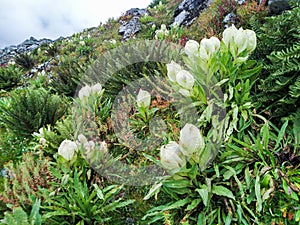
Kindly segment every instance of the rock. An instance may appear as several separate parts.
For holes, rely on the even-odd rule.
[[[37,48],[38,48],[43,44],[49,44],[53,42],[52,40],[44,38],[39,40],[33,37],[31,37],[18,45],[13,45],[3,48],[5,49],[0,49],[0,65],[6,64],[7,63],[14,58],[15,58],[15,56],[22,53],[22,54],[26,54],[32,51]]]
[[[288,2],[287,0],[269,0],[268,3],[269,10],[271,15],[278,15],[284,11],[287,10],[291,9],[291,7]]]
[[[247,2],[247,0],[234,0],[240,5],[241,5]]]
[[[140,17],[146,15],[144,14],[149,14],[149,11],[146,9],[132,8],[129,10],[127,10],[124,16],[130,15],[133,16],[138,16]]]
[[[200,12],[204,9],[209,5],[211,1],[209,0],[183,0],[177,8],[174,13],[174,21],[172,25],[175,25],[176,22],[179,25],[184,25],[188,26],[192,24],[195,19],[199,16]]]
[[[123,35],[123,40],[126,40],[137,33],[142,29],[140,20],[138,16],[134,16],[128,23],[124,23],[123,21],[123,25],[120,26],[118,32],[121,35]]]
[[[233,13],[230,13],[226,15],[223,20],[224,26],[226,28],[227,28],[233,24],[237,25],[236,24],[238,23],[238,19],[237,15]]]

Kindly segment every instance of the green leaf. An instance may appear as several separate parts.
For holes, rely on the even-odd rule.
[[[101,190],[97,184],[93,184],[94,187],[97,193],[98,198],[102,200],[104,199],[104,196]]]
[[[233,199],[235,199],[235,197],[232,192],[232,191],[227,188],[223,186],[219,186],[213,185],[212,189],[212,193],[213,193],[219,196],[223,196]]]
[[[262,209],[262,202],[263,204],[260,191],[261,190],[260,187],[260,179],[259,175],[256,176],[255,187],[255,193],[257,200],[257,210],[259,213]]]
[[[153,185],[148,193],[144,198],[143,200],[147,200],[151,197],[159,192],[162,185],[162,182],[161,181],[160,183]]]
[[[196,208],[199,204],[201,202],[199,198],[197,199],[195,199],[187,206],[186,211],[190,211]]]
[[[287,128],[288,124],[289,121],[287,120],[282,126],[279,132],[278,136],[276,140],[276,143],[274,149],[277,149],[278,148],[281,141],[283,140],[286,128]]]
[[[208,194],[209,194],[207,186],[203,186],[205,187],[201,189],[196,189],[197,193],[198,192],[202,199],[203,203],[205,206],[205,208],[208,204]]]

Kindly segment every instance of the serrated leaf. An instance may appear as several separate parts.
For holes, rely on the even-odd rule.
[[[232,192],[232,191],[227,188],[223,186],[219,186],[213,185],[212,189],[212,193],[217,195],[220,196],[229,197],[227,198],[235,199],[235,197]]]

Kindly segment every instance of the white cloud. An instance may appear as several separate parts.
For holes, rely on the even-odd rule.
[[[67,0],[1,0],[0,15],[0,48],[10,45],[14,45],[18,44],[32,36],[38,39],[41,38],[48,38],[55,39],[61,36],[67,36],[80,31],[85,28],[97,26],[102,22],[105,23],[110,17],[118,18],[122,13],[131,8],[146,8],[153,0]]]

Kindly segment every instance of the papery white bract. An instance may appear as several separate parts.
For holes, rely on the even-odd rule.
[[[218,38],[214,37],[212,37],[208,39],[206,38],[202,39],[200,43],[200,58],[205,60],[209,60],[212,55],[219,50],[220,46],[220,42]]]
[[[64,140],[60,145],[58,149],[58,154],[62,156],[62,157],[68,161],[71,161],[73,158],[76,151],[77,153],[77,147],[76,143],[70,140]]]
[[[257,44],[256,35],[254,31],[250,30],[243,30],[243,28],[241,28],[237,29],[233,24],[232,26],[224,30],[223,35],[223,42],[224,42],[226,46],[234,57],[238,57],[240,54],[246,50],[246,53],[249,54],[255,49]],[[243,58],[237,59],[242,62],[246,60],[247,56],[246,57],[245,55],[241,57]]]
[[[91,87],[92,92],[95,93],[100,94],[102,90],[102,85],[99,83],[96,84]]]
[[[248,40],[247,33],[242,29],[244,28],[239,28],[234,38],[234,42],[237,48],[238,49],[237,54],[238,55],[242,52],[247,48]]]
[[[223,31],[223,39],[222,39],[228,49],[230,46],[234,41],[234,36],[236,35],[237,31],[238,31],[236,27],[232,24],[233,25],[227,28]]]
[[[205,148],[204,138],[200,131],[195,125],[191,124],[186,124],[180,132],[180,137],[179,141],[180,149],[183,154],[188,157],[191,157],[198,149],[199,151]]]
[[[194,87],[194,82],[195,82],[194,78],[192,74],[185,70],[182,70],[178,72],[176,76],[176,80],[179,85],[184,88],[188,90],[192,89],[193,85]]]
[[[188,40],[184,48],[185,53],[190,57],[193,57],[198,55],[199,51],[199,44],[198,42],[193,40],[189,40],[189,42]]]
[[[167,67],[167,75],[170,81],[172,82],[176,82],[176,76],[178,72],[182,70],[181,66],[173,61],[170,61],[172,62],[166,65]]]
[[[180,147],[176,142],[172,141],[166,145],[162,146],[160,150],[160,157],[161,163],[163,166],[165,168],[171,171],[175,171],[180,169],[186,163],[183,155],[181,155],[180,148]]]
[[[88,142],[87,138],[82,134],[79,134],[78,137],[77,136],[79,142],[83,144]]]
[[[79,92],[78,95],[80,100],[84,100],[82,99],[89,97],[91,90],[92,90],[90,86],[86,85],[87,86],[82,87]]]
[[[137,97],[137,103],[138,107],[143,107],[141,106],[148,107],[149,107],[151,102],[151,96],[149,92],[147,91],[145,91],[141,89],[140,90]]]
[[[247,30],[249,29],[245,30],[246,36],[248,37],[248,41],[247,50],[250,54],[256,47],[257,43],[256,33],[252,30]]]

